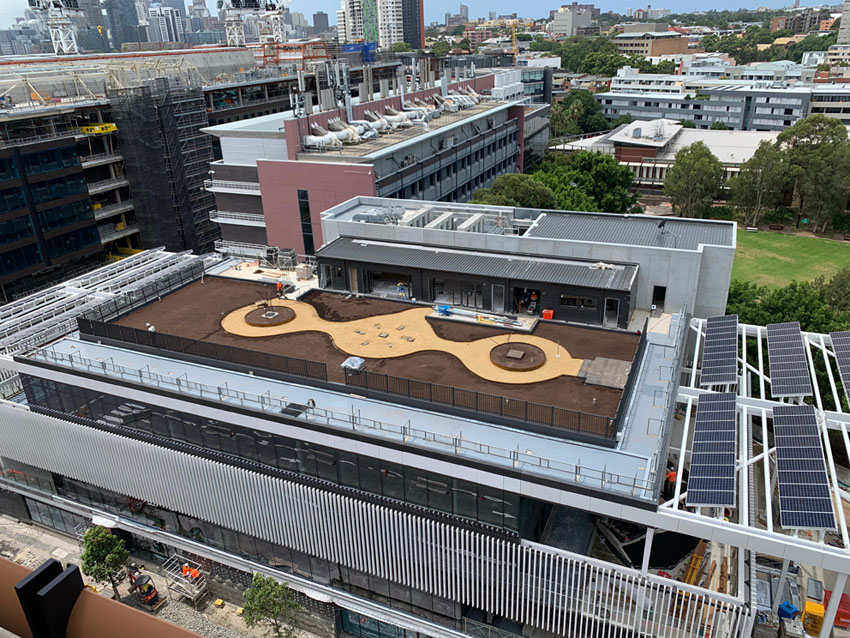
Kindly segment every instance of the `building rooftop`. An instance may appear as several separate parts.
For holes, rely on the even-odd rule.
[[[625,291],[630,291],[639,267],[631,264],[615,264],[563,259],[543,259],[535,256],[492,254],[482,252],[340,237],[320,250],[317,254],[328,259],[355,259],[383,264],[504,278]]]
[[[740,164],[751,158],[762,141],[774,142],[780,131],[753,131],[694,129],[682,129],[680,133],[671,140],[656,157],[656,159],[672,161],[678,151],[698,141],[703,142],[722,163],[735,164]]]
[[[616,36],[617,39],[633,39],[646,38],[683,37],[680,33],[673,31],[668,31],[664,32],[658,31],[646,31],[644,32],[639,32],[621,33]]]
[[[570,213],[546,212],[539,216],[526,235],[531,237],[575,241],[672,248],[682,250],[696,250],[702,245],[717,245],[734,247],[736,242],[735,223],[675,218],[660,220],[656,217],[641,215],[620,215],[601,213]],[[658,226],[663,222],[663,227]]]
[[[451,231],[460,236],[468,233],[511,236],[543,240],[555,239],[568,241],[698,251],[702,245],[736,246],[735,222],[678,218],[666,218],[667,224],[659,229],[660,220],[653,216],[542,210],[494,206],[411,200],[390,200],[368,197],[355,197],[322,213],[323,222],[335,222],[391,226],[396,229],[394,241],[407,242],[408,231],[436,230]],[[445,246],[461,247],[447,236]],[[358,236],[368,237],[368,229],[358,229]],[[345,229],[340,229],[339,235],[347,235]],[[328,241],[337,235],[326,235]]]
[[[655,147],[662,147],[669,143],[683,128],[679,122],[674,120],[658,119],[650,122],[640,121],[635,121],[620,127],[607,137],[610,141],[626,144]]]

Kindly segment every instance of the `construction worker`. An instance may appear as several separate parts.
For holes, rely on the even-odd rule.
[[[674,494],[677,477],[677,473],[673,465],[669,465],[668,470],[666,476],[665,493],[669,496]]]
[[[183,576],[189,578],[193,580],[199,578],[200,574],[198,570],[194,568],[189,566],[188,563],[184,563],[182,567],[182,572]]]
[[[276,285],[276,288],[278,297],[282,297],[283,295],[283,280],[279,279]]]

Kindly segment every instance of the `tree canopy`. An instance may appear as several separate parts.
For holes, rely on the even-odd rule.
[[[392,52],[396,53],[407,52],[412,52],[412,47],[406,42],[394,42],[391,48]]]
[[[295,638],[298,628],[297,615],[302,609],[294,597],[293,593],[285,583],[280,583],[271,577],[267,577],[259,573],[254,573],[250,587],[244,592],[243,619],[249,627],[259,625],[267,628],[267,636],[275,638]]]
[[[802,214],[810,219],[814,229],[823,231],[837,211],[845,209],[850,191],[850,147],[846,128],[840,120],[817,113],[798,122],[780,133],[776,141],[784,152],[787,163],[787,173],[793,189],[793,194]]]
[[[554,193],[543,183],[531,175],[523,174],[510,174],[497,177],[494,181],[492,187],[479,189],[474,192],[470,203],[533,208],[552,209],[558,208],[557,200]]]
[[[609,123],[602,114],[601,106],[594,98],[591,92],[584,90],[574,90],[569,92],[563,100],[552,108],[550,115],[550,126],[552,130],[552,135],[556,137],[609,130]]]
[[[731,200],[744,214],[744,222],[746,226],[757,226],[766,210],[777,206],[782,202],[783,190],[787,181],[787,167],[783,153],[774,143],[764,140],[759,145],[752,157],[741,165],[740,173],[730,180]]]
[[[674,213],[687,217],[703,217],[707,215],[720,188],[723,174],[723,166],[702,141],[696,143],[677,151],[673,165],[668,171],[664,185],[664,192],[671,200]]]
[[[84,533],[82,539],[81,568],[83,573],[98,582],[109,582],[116,597],[121,598],[116,581],[119,574],[125,567],[129,554],[122,539],[112,534],[107,528],[100,526],[93,526]]]

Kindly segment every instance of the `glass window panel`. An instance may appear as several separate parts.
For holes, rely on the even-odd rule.
[[[382,492],[384,496],[404,501],[404,481],[403,466],[392,463],[382,462],[381,467]]]
[[[339,481],[341,485],[352,487],[359,488],[359,475],[357,455],[342,451],[338,451],[337,456],[338,463]]]

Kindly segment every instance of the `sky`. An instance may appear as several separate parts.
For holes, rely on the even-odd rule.
[[[501,14],[509,14],[518,11],[525,17],[540,18],[548,15],[548,11],[572,0],[525,0],[521,3],[516,0],[467,0],[470,18],[487,17],[489,11],[495,11]],[[312,15],[315,11],[322,10],[329,14],[330,23],[335,23],[335,13],[339,6],[339,0],[293,0],[289,10],[303,13],[312,24]],[[446,12],[458,13],[459,0],[424,0],[426,17],[426,25],[433,21],[442,22]],[[27,0],[0,0],[0,26],[7,27],[13,23],[15,18],[22,15],[27,6]],[[709,4],[700,4],[702,8],[735,9],[745,6],[749,8],[755,8],[762,5],[779,7],[792,4],[788,2],[757,1],[744,3],[740,0],[714,0]],[[641,4],[627,0],[613,0],[609,2],[598,2],[597,6],[606,12],[612,10],[624,14],[628,7],[640,8]],[[669,8],[674,13],[693,10],[693,3],[685,0],[656,0],[656,8]],[[215,0],[205,0],[211,12],[216,13]],[[810,2],[803,1],[803,5],[816,4],[815,0]],[[187,5],[191,4],[191,0],[187,0]]]

